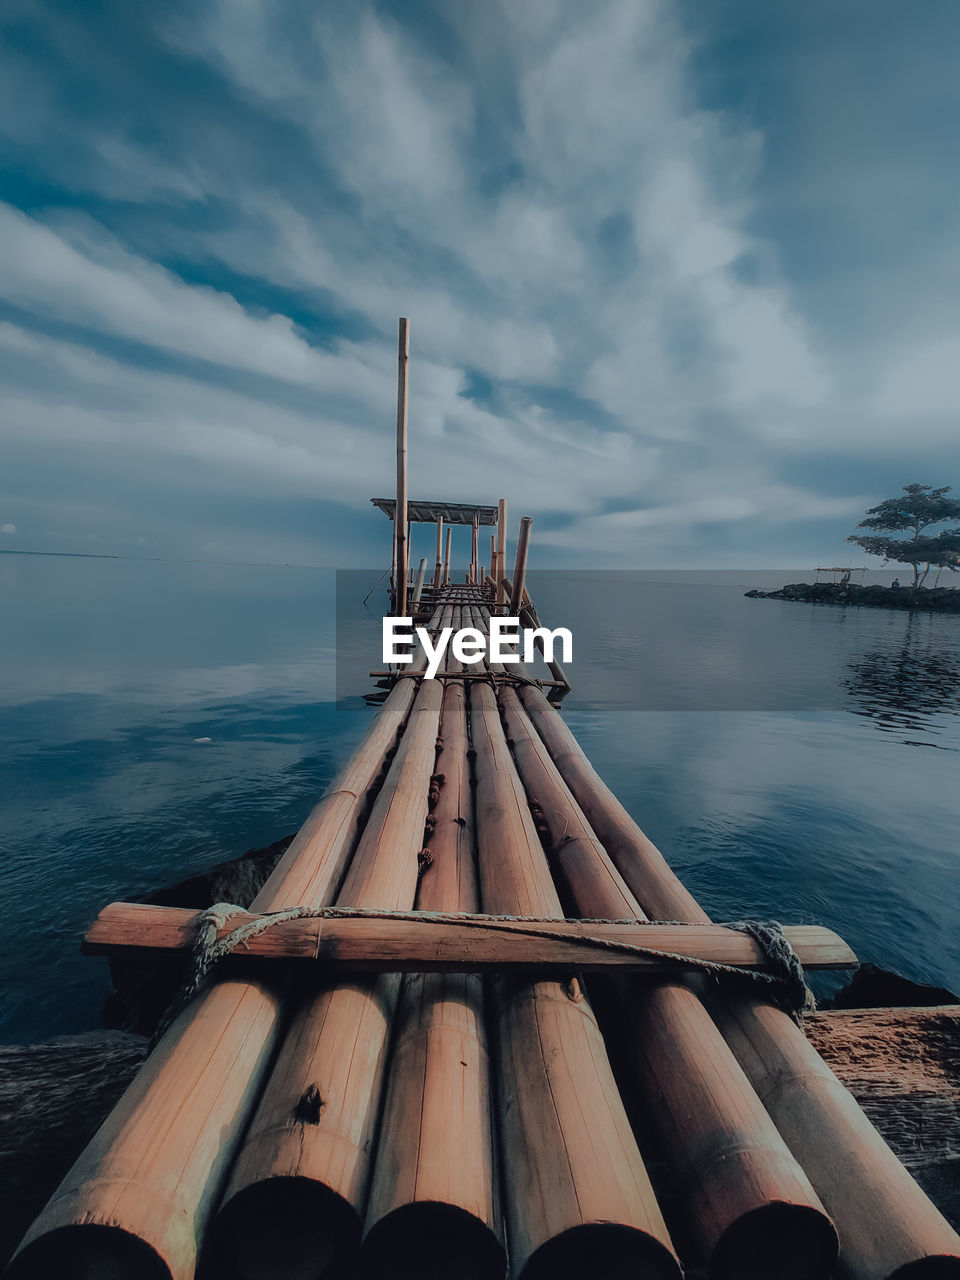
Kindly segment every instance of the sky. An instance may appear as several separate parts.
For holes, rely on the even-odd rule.
[[[955,408],[960,351],[959,7],[950,0],[809,0],[804,4],[677,0],[406,0],[398,4],[220,0],[154,3],[5,0],[0,30],[0,549],[340,566],[387,565],[390,527],[368,498],[394,492],[397,317],[410,317],[410,496],[508,505],[511,521],[533,516],[532,565],[589,567],[773,567],[865,562],[844,540],[867,508],[912,482],[960,486],[960,441]],[[421,530],[413,554],[432,554],[432,530]]]

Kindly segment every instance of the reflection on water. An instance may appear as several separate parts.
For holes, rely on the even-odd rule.
[[[873,719],[879,728],[888,731],[912,730],[938,734],[942,728],[941,715],[960,712],[960,663],[953,650],[943,648],[954,638],[935,631],[933,635],[912,615],[906,615],[902,644],[888,649],[874,648],[848,664],[849,673],[843,683],[858,704],[855,713]],[[942,746],[912,738],[903,740],[909,745]],[[960,627],[960,619],[949,619],[956,627]]]
[[[372,715],[361,703],[379,659],[379,613],[361,606],[379,568],[345,606],[356,672],[355,710],[343,711],[334,700],[334,574],[307,570],[0,556],[0,807],[0,900],[19,947],[0,952],[0,1041],[36,1038],[95,1026],[107,984],[106,962],[80,959],[78,937],[102,904],[171,882],[294,831],[364,731]],[[960,990],[956,766],[960,619],[743,599],[749,575],[694,585],[618,575],[618,611],[606,627],[589,623],[604,596],[595,574],[535,582],[533,593],[547,625],[563,625],[574,602],[574,690],[562,711],[598,769],[716,919],[758,914],[793,922],[820,921],[841,932],[861,955],[916,980]],[[644,711],[627,711],[610,690],[628,693]]]

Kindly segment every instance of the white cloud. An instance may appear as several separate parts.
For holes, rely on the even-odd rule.
[[[114,120],[88,137],[90,180],[108,200],[162,202],[162,210],[127,219],[128,239],[81,217],[0,209],[0,274],[10,302],[67,339],[0,327],[0,352],[9,373],[0,430],[20,447],[100,447],[141,475],[157,461],[183,459],[218,497],[324,500],[355,504],[391,486],[396,316],[412,317],[411,424],[412,488],[465,500],[509,496],[512,511],[564,513],[576,523],[538,538],[556,547],[611,547],[629,560],[638,536],[753,523],[768,537],[779,519],[823,521],[864,507],[876,496],[821,497],[813,481],[784,484],[785,459],[867,447],[892,453],[944,439],[952,346],[921,352],[893,370],[878,402],[834,357],[799,303],[755,217],[766,142],[754,122],[697,107],[693,45],[669,0],[606,0],[588,10],[574,0],[448,7],[442,18],[450,61],[414,29],[363,4],[302,12],[261,0],[189,8],[162,36],[167,50],[211,66],[262,132],[212,124],[183,134],[179,159]],[[318,341],[291,319],[313,309],[336,330],[342,316],[360,338]],[[230,271],[261,283],[268,307],[245,305],[229,292]],[[892,418],[910,403],[926,417],[906,445]],[[192,284],[155,260],[191,262],[190,278],[216,278],[219,288]],[[265,156],[266,137],[291,140],[292,158]],[[493,387],[490,401],[466,397],[472,375]],[[164,210],[177,199],[196,215],[172,220]],[[105,355],[121,341],[135,343],[137,356]],[[203,540],[225,542],[218,529],[204,529]]]
[[[0,533],[7,535],[15,535],[17,532],[17,526],[11,522],[5,522],[0,528]]]

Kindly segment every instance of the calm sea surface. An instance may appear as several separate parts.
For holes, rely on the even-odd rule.
[[[718,919],[755,915],[832,925],[867,959],[919,981],[960,989],[960,618],[744,600],[747,587],[780,585],[786,575],[615,575],[542,575],[532,590],[546,623],[573,627],[576,646],[565,715],[599,770],[705,907]],[[0,954],[0,1041],[23,1041],[95,1027],[108,986],[106,962],[79,956],[79,936],[103,903],[149,891],[294,831],[362,734],[373,713],[359,704],[377,655],[381,596],[360,605],[378,575],[358,575],[340,636],[349,635],[360,686],[337,705],[334,573],[322,570],[0,555],[0,891],[7,941]],[[617,710],[617,688],[638,708]],[[588,622],[601,606],[608,614],[602,628]],[[560,616],[572,597],[574,618]]]

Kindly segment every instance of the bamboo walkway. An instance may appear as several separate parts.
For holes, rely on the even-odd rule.
[[[708,971],[714,963],[764,970],[764,950],[747,934],[713,924],[592,767],[555,704],[569,683],[558,663],[543,683],[515,665],[464,669],[449,652],[438,679],[423,679],[423,662],[387,673],[382,705],[355,753],[314,809],[242,921],[301,908],[231,956],[169,1025],[133,1083],[28,1232],[8,1271],[10,1280],[186,1280],[217,1276],[257,1280],[427,1279],[674,1280],[685,1274],[728,1280],[938,1280],[960,1277],[960,1241],[792,1020],[771,998],[772,988]],[[447,504],[446,547],[438,504],[417,503],[418,517],[438,523],[435,572],[408,572],[405,473],[394,506],[393,610],[429,626],[486,629],[497,613],[537,620],[524,580],[531,522],[522,521],[512,581],[505,576],[505,509]],[[114,903],[90,930],[88,949],[184,950],[203,923],[192,913]],[[786,932],[808,967],[856,964],[836,935],[810,927]],[[473,524],[468,581],[451,582],[449,522]],[[402,331],[398,463],[406,470],[405,335]],[[479,565],[481,521],[497,524],[488,567]]]

